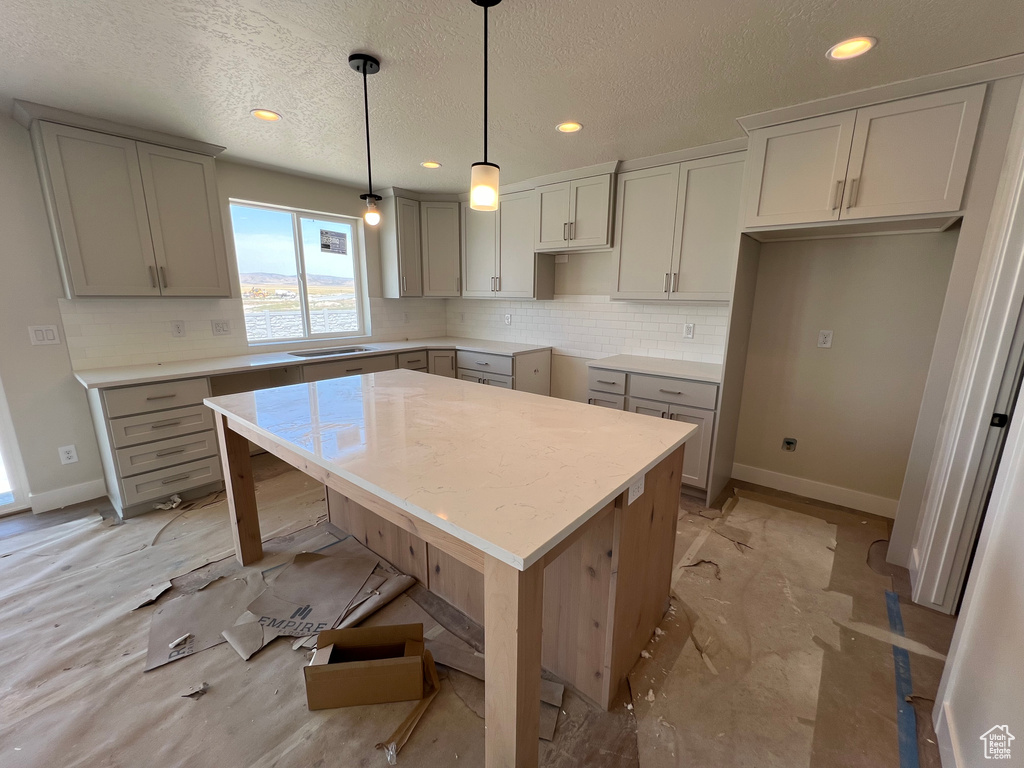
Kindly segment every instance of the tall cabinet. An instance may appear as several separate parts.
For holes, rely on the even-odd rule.
[[[32,123],[32,135],[56,248],[68,296],[230,296],[230,291],[225,243],[213,157],[59,123],[39,120]]]

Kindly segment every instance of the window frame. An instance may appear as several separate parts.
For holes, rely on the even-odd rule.
[[[364,223],[362,218],[354,216],[234,198],[228,198],[228,218],[231,228],[235,283],[239,297],[243,303],[243,323],[245,313],[233,218],[231,214],[232,206],[238,206],[287,213],[291,216],[293,242],[303,336],[250,340],[246,326],[246,340],[249,347],[260,347],[286,345],[298,345],[313,341],[321,341],[366,338],[371,335],[370,303],[368,294]],[[359,329],[351,333],[337,332],[312,333],[311,328],[305,254],[302,239],[301,218],[333,222],[350,226],[352,230],[352,245],[354,291]]]

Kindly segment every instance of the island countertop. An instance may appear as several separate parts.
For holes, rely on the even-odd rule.
[[[205,399],[207,406],[256,434],[301,455],[304,459],[521,571],[532,565],[682,444],[697,430],[693,425],[451,379],[408,370],[395,370]]]

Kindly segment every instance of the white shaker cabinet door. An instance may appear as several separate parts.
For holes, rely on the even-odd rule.
[[[540,186],[536,189],[538,212],[536,235],[536,251],[560,250],[569,244],[570,202],[570,182],[559,183]],[[508,196],[502,196],[502,205]]]
[[[496,288],[497,264],[499,241],[498,234],[498,212],[474,211],[467,202],[462,202],[461,224],[463,257],[462,262],[463,277],[462,282],[462,296],[467,297],[492,297]]]
[[[502,195],[499,211],[499,266],[496,285],[498,296],[513,298],[533,298],[535,291],[534,286],[536,257],[534,248],[535,198],[532,191]]]
[[[569,190],[570,198],[569,225],[568,229],[569,247],[575,249],[604,247],[610,244],[609,234],[610,232],[611,174],[571,181]]]
[[[972,154],[986,88],[983,84],[858,109],[842,211],[842,219],[852,219],[958,211],[960,205]]]
[[[166,296],[230,296],[230,289],[223,228],[217,191],[214,158],[170,148],[138,143],[137,148],[161,290]]]
[[[38,128],[44,150],[47,180],[57,221],[58,247],[71,293],[80,296],[143,296],[160,294],[156,276],[156,266],[136,145],[132,140],[41,121]]]
[[[420,202],[421,243],[423,270],[423,297],[456,297],[460,295],[460,245],[459,202]]]
[[[703,489],[707,486],[714,418],[714,411],[671,405],[669,409],[669,419],[696,425],[699,430],[685,443],[682,477],[681,483]]]
[[[613,298],[643,300],[668,298],[671,274],[677,251],[676,228],[677,204],[679,190],[680,166],[675,164],[619,174],[618,178],[615,232],[617,269],[612,294]]]
[[[849,111],[755,130],[750,133],[748,165],[744,186],[745,202],[744,224],[748,227],[769,226],[838,220],[857,112]]]

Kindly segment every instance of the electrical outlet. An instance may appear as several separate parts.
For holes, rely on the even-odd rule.
[[[817,348],[831,348],[833,339],[833,330],[820,330],[818,335]]]
[[[31,343],[33,345],[51,345],[60,344],[60,339],[57,326],[53,325],[48,325],[44,326],[28,326]]]
[[[509,313],[504,315],[504,321],[505,325],[510,326],[512,323],[512,315]]]
[[[629,486],[627,506],[631,504],[644,493],[645,485],[645,479],[646,475],[644,475]]]
[[[683,330],[683,338],[688,339],[693,339],[694,337],[695,325],[692,323],[685,323]]]
[[[465,321],[465,313],[460,311],[459,315],[460,323],[464,323]]]
[[[782,450],[788,452],[795,452],[797,445],[797,440],[794,438],[787,438],[789,437],[783,439],[782,446]]]
[[[403,316],[403,323],[408,325],[409,321],[409,313],[404,311]]]
[[[61,464],[64,465],[76,463],[78,459],[77,453],[75,445],[69,445],[67,446],[63,446],[58,449]]]
[[[186,336],[186,325],[185,321],[173,321],[171,325],[171,333],[172,337],[181,338]]]
[[[231,334],[230,321],[228,320],[211,320],[213,336],[222,336]]]

